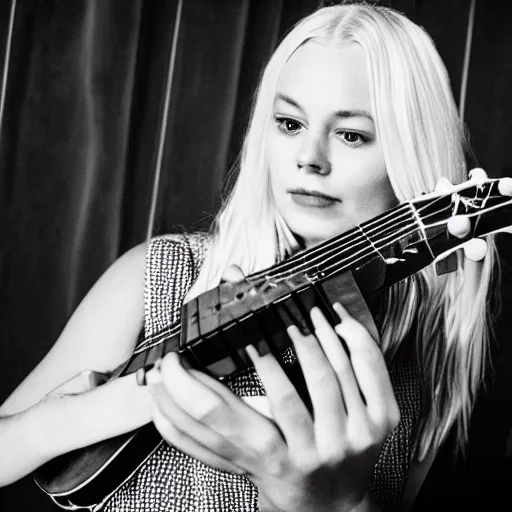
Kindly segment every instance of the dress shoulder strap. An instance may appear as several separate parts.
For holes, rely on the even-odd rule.
[[[184,297],[196,278],[206,251],[209,238],[207,234],[198,233],[196,234],[179,235],[171,234],[158,236],[151,239],[148,245],[146,261],[144,302],[145,306],[144,323],[144,334],[146,338],[154,335],[178,321]]]

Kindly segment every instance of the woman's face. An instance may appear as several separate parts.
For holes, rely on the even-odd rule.
[[[311,246],[346,231],[394,206],[397,202],[387,175],[382,149],[377,136],[371,104],[365,52],[358,44],[350,43],[340,49],[331,48],[309,41],[297,50],[285,65],[280,78],[273,108],[273,118],[267,134],[267,154],[272,193],[277,207],[291,231],[303,239],[306,246]]]

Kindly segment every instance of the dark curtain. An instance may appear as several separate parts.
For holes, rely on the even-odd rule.
[[[71,314],[93,283],[118,256],[146,238],[149,226],[154,234],[208,227],[220,204],[224,175],[237,159],[260,69],[280,39],[296,21],[326,2],[319,0],[183,0],[181,13],[178,19],[178,0],[16,0],[0,1],[0,69],[7,86],[0,129],[0,403],[49,350]],[[512,39],[506,25],[510,14],[491,2],[478,0],[468,88],[466,116],[477,160],[493,176],[511,174],[506,138],[509,115],[510,63],[508,57]],[[379,3],[400,9],[431,32],[450,73],[455,97],[459,100],[470,0],[398,0]],[[7,512],[57,510],[28,478],[0,491],[0,510]],[[174,32],[178,34],[172,81],[169,73]],[[151,198],[156,180],[157,198]],[[10,37],[11,14],[14,21]]]
[[[12,2],[0,2],[0,56],[7,54],[5,107],[0,132],[0,217],[2,240],[0,247],[0,403],[4,400],[52,346],[72,312],[94,282],[118,256],[147,237],[156,168],[160,169],[153,233],[206,228],[219,205],[223,176],[232,164],[239,149],[256,79],[265,60],[289,26],[319,6],[319,0],[185,0],[182,7],[172,83],[168,80],[178,1],[138,0],[16,0],[12,36],[8,45]],[[0,491],[0,510],[7,512],[56,509],[28,478]],[[168,117],[163,113],[170,84]]]

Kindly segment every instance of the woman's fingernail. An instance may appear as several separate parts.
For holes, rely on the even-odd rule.
[[[296,337],[302,333],[296,325],[290,325],[287,329],[287,331],[290,337],[292,338]]]
[[[247,353],[249,357],[253,363],[261,358],[258,352],[254,346],[252,345],[248,345],[246,348]]]
[[[162,378],[161,373],[158,369],[153,368],[148,372],[146,374],[146,381],[148,386],[152,386],[160,384],[162,382]]]
[[[333,305],[333,308],[338,315],[340,321],[342,321],[343,317],[348,315],[346,314],[348,314],[346,310],[339,302],[335,302]]]
[[[316,321],[317,322],[322,320],[324,316],[320,308],[315,306],[315,307],[312,308],[310,312],[310,316],[313,323],[314,325]]]

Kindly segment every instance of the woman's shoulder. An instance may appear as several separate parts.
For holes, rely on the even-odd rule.
[[[124,282],[136,280],[140,282],[140,277],[145,275],[146,280],[152,281],[156,278],[161,279],[169,273],[169,278],[177,272],[183,271],[194,274],[194,270],[200,266],[208,248],[211,236],[205,232],[195,232],[191,233],[168,233],[155,236],[131,248],[119,256],[99,281],[120,281]]]

